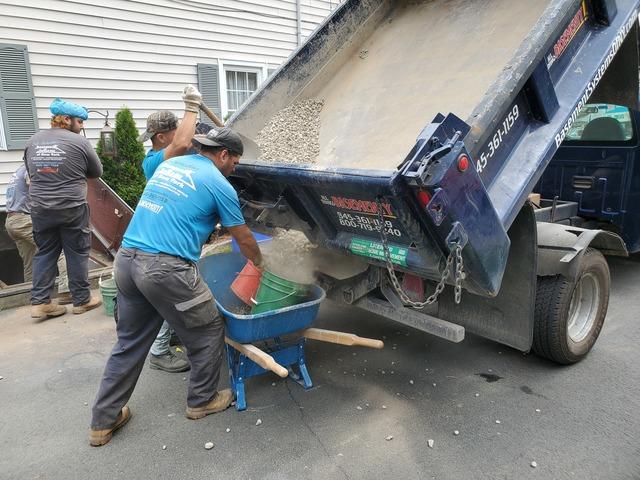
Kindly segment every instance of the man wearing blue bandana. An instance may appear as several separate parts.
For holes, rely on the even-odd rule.
[[[26,144],[24,159],[30,181],[30,204],[34,239],[38,250],[33,259],[33,274],[31,300],[32,305],[31,316],[40,320],[65,314],[66,308],[50,301],[57,271],[56,264],[62,250],[65,255],[70,289],[73,302],[73,313],[80,314],[101,305],[101,299],[91,296],[88,278],[88,266],[90,246],[89,208],[87,202],[87,179],[101,177],[102,165],[90,142],[81,134],[83,123],[88,117],[88,111],[82,106],[56,98],[51,105],[51,129],[42,130],[31,137]]]

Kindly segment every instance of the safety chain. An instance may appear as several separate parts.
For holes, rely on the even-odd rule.
[[[377,200],[377,211],[380,224],[380,235],[386,262],[386,266],[390,279],[395,290],[404,304],[415,309],[421,309],[436,302],[439,296],[445,288],[447,279],[454,270],[454,280],[455,304],[461,303],[462,287],[462,282],[465,277],[462,254],[462,246],[457,243],[453,244],[450,252],[447,257],[445,266],[440,280],[436,286],[434,293],[422,302],[413,301],[404,291],[395,273],[388,242],[387,234],[385,230],[385,221],[382,207],[379,197]],[[455,268],[451,268],[455,259]]]

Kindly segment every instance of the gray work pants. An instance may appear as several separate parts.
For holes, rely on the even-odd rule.
[[[187,403],[191,407],[203,406],[212,400],[217,391],[224,346],[224,322],[216,308],[212,293],[200,276],[196,265],[179,258],[163,254],[152,254],[133,249],[122,248],[117,254],[114,267],[117,287],[117,341],[108,360],[93,408],[91,426],[95,429],[104,429],[112,427],[121,409],[128,401],[134,389],[150,349],[165,319],[183,341],[191,367]]]
[[[65,254],[69,286],[74,306],[85,305],[90,299],[90,285],[88,279],[88,265],[90,252],[91,238],[89,223],[89,208],[87,203],[76,207],[55,210],[33,207],[31,213],[33,235],[37,248],[33,261],[33,273],[31,299],[32,305],[44,304],[49,303],[57,274],[56,264],[63,249]]]

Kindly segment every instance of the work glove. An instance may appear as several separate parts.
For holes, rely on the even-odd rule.
[[[186,85],[182,93],[182,98],[185,104],[185,111],[197,113],[199,112],[199,109],[202,102],[202,95],[195,86],[191,85]]]

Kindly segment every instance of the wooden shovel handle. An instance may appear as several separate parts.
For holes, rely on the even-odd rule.
[[[251,344],[240,344],[226,337],[225,338],[225,342],[262,367],[275,373],[282,378],[288,377],[288,370],[276,362],[270,355]]]
[[[224,124],[217,116],[208,106],[203,103],[201,103],[200,108],[212,121],[215,125],[219,127],[223,127],[225,125]]]
[[[360,337],[354,334],[348,333],[315,328],[309,328],[304,331],[303,335],[305,338],[348,346],[361,346],[378,349],[382,349],[384,347],[384,343],[380,340]]]

